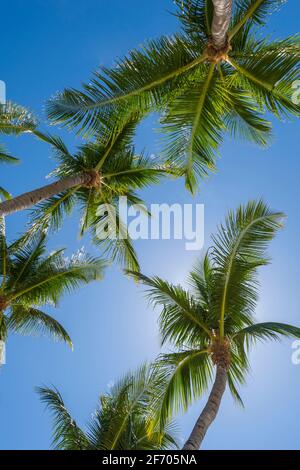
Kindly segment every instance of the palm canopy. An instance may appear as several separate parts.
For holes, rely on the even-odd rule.
[[[174,426],[170,423],[161,430],[156,429],[149,435],[148,430],[149,401],[153,393],[153,387],[152,372],[150,368],[144,365],[134,373],[129,373],[116,384],[109,393],[99,396],[99,406],[88,425],[86,433],[79,427],[68,411],[58,390],[46,388],[38,388],[41,399],[53,413],[53,445],[55,449],[72,450],[152,450],[176,448],[177,444],[174,435]]]
[[[162,308],[159,321],[162,343],[168,342],[177,348],[174,353],[161,355],[156,365],[161,385],[154,405],[163,424],[172,413],[187,409],[190,404],[201,396],[211,382],[214,365],[220,365],[227,370],[229,388],[236,399],[242,402],[236,386],[244,382],[249,365],[247,356],[250,346],[258,340],[276,339],[282,336],[300,337],[300,328],[281,323],[256,323],[254,317],[258,292],[257,271],[259,267],[267,264],[266,249],[268,244],[282,226],[283,214],[271,211],[263,202],[249,202],[228,215],[225,222],[213,238],[213,245],[208,251],[202,262],[198,263],[189,275],[189,289],[168,283],[158,277],[150,278],[138,273],[130,273],[146,285],[148,295],[153,304]]]
[[[142,201],[138,196],[136,191],[151,184],[158,183],[161,177],[175,171],[143,154],[137,154],[131,142],[136,124],[136,120],[132,120],[122,127],[107,124],[105,130],[92,142],[83,144],[75,154],[71,154],[60,138],[47,135],[37,132],[39,138],[49,143],[53,147],[58,166],[51,176],[62,181],[67,178],[81,174],[90,174],[92,179],[92,184],[75,186],[40,203],[32,214],[32,226],[27,236],[46,228],[54,230],[58,229],[62,223],[65,215],[70,213],[76,206],[81,213],[80,230],[81,237],[86,231],[90,232],[94,243],[103,248],[105,254],[125,264],[129,269],[139,269],[139,264],[126,227],[119,214],[119,200],[121,196],[126,197],[129,208],[132,204],[142,205]],[[99,211],[100,206],[104,211]]]
[[[228,44],[221,50],[216,49],[211,40],[211,29],[213,14],[213,0],[178,0],[178,16],[183,30],[178,34],[149,42],[143,47],[132,52],[112,69],[103,68],[95,73],[91,83],[84,85],[83,91],[68,89],[51,100],[48,105],[48,115],[55,123],[64,123],[71,127],[77,126],[80,130],[90,134],[99,130],[99,119],[114,107],[120,110],[121,120],[126,121],[132,112],[138,111],[142,116],[151,111],[162,111],[162,129],[165,134],[164,156],[171,162],[179,165],[186,176],[187,187],[194,191],[198,179],[214,168],[218,148],[226,132],[235,137],[239,136],[266,146],[271,132],[271,123],[262,116],[267,111],[280,118],[299,114],[299,106],[293,103],[291,83],[299,76],[299,35],[280,40],[272,40],[257,34],[258,27],[266,25],[269,12],[282,3],[281,0],[237,0],[234,4],[230,29],[228,35]]]
[[[4,218],[0,218],[0,341],[5,341],[9,330],[25,334],[46,333],[59,340],[63,340],[72,347],[71,339],[63,327],[53,318],[39,309],[48,304],[56,305],[63,294],[69,293],[90,282],[102,278],[105,265],[103,260],[93,258],[81,252],[68,259],[64,256],[64,250],[56,250],[49,254],[46,254],[45,235],[38,237],[25,244],[20,240],[8,245],[5,234]]]

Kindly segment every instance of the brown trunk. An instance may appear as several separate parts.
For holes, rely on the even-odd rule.
[[[26,193],[6,201],[0,203],[0,217],[6,216],[19,211],[30,208],[35,205],[44,200],[48,199],[53,196],[61,193],[67,190],[77,186],[87,186],[90,182],[92,178],[91,174],[86,172],[77,175],[64,178],[56,182]]]
[[[182,450],[189,450],[194,451],[199,449],[209,427],[215,419],[218,412],[220,406],[221,400],[225,391],[227,380],[227,368],[218,365],[214,384],[206,405],[197,421],[193,430],[189,438],[185,444]]]
[[[232,10],[232,0],[212,0],[214,7],[214,12],[211,32],[212,36],[212,43],[216,50],[220,50],[226,47],[228,39],[227,35],[230,23]]]

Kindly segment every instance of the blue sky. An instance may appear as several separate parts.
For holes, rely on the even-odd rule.
[[[51,422],[33,389],[36,385],[53,384],[60,389],[68,406],[80,424],[84,425],[96,406],[99,393],[108,390],[108,384],[130,369],[144,361],[153,359],[159,351],[157,315],[148,305],[141,288],[123,276],[121,270],[115,266],[107,271],[104,281],[90,285],[71,296],[64,298],[56,312],[51,311],[66,327],[76,345],[73,353],[62,344],[53,342],[47,338],[10,336],[7,346],[7,364],[0,372],[1,449],[48,449],[50,445]],[[101,64],[110,66],[116,57],[122,56],[146,39],[173,32],[178,28],[176,19],[167,12],[172,8],[172,0],[109,0],[18,0],[12,0],[1,4],[1,66],[0,79],[6,81],[8,98],[36,111],[45,129],[44,104],[51,95],[67,86],[79,87],[81,82],[89,79],[91,71]],[[261,293],[256,316],[261,321],[272,320],[300,324],[299,299],[299,269],[298,244],[300,227],[299,216],[299,123],[274,122],[274,139],[271,149],[262,150],[252,145],[228,140],[223,145],[217,173],[201,184],[199,193],[194,199],[185,191],[183,182],[165,181],[159,186],[144,191],[142,195],[148,203],[205,203],[205,225],[206,247],[210,244],[210,237],[228,210],[250,199],[262,197],[273,207],[288,214],[287,225],[271,246],[272,265],[260,271]],[[299,449],[299,406],[300,368],[291,363],[291,340],[280,343],[259,345],[251,356],[252,371],[247,384],[241,391],[246,407],[242,410],[234,404],[232,398],[227,393],[217,420],[207,435],[204,449]],[[54,165],[47,147],[28,136],[8,140],[10,151],[23,159],[19,167],[1,167],[0,184],[16,194],[42,185]],[[184,283],[187,273],[197,257],[205,252],[186,252],[183,241],[138,241],[136,246],[144,274],[157,274],[171,281]],[[272,16],[267,27],[273,37],[282,37],[297,32],[300,10],[299,0],[290,0],[279,13]],[[85,240],[78,240],[76,213],[49,242],[49,248],[66,246],[70,254],[84,244],[94,255],[97,251]],[[145,147],[153,154],[157,148],[153,119],[141,125],[137,138],[137,148]],[[194,405],[185,416],[178,419],[183,439],[187,436],[205,400]],[[13,238],[23,230],[27,215],[19,214],[7,218],[8,235]],[[80,141],[73,135],[54,129],[56,133],[61,132],[72,149]]]

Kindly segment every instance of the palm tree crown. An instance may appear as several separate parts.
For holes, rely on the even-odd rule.
[[[105,265],[104,260],[92,258],[82,252],[68,259],[64,255],[64,250],[58,250],[46,255],[45,236],[41,236],[24,245],[22,239],[8,246],[6,239],[4,222],[2,217],[0,227],[0,341],[5,342],[9,330],[27,334],[39,333],[48,333],[55,338],[66,342],[72,347],[71,339],[65,330],[54,318],[39,309],[47,304],[55,305],[64,293],[70,293],[79,287],[92,281],[102,278]]]
[[[83,144],[75,154],[71,154],[60,138],[44,134],[36,129],[33,132],[38,138],[50,144],[54,151],[58,166],[51,175],[56,178],[56,182],[49,185],[11,199],[0,204],[0,215],[6,215],[16,211],[38,205],[32,216],[33,225],[25,237],[30,237],[38,231],[48,229],[57,230],[63,221],[65,215],[70,213],[75,206],[81,211],[80,235],[90,230],[94,242],[98,245],[104,245],[104,251],[114,258],[126,263],[127,267],[131,269],[139,269],[137,258],[125,226],[119,216],[119,196],[127,196],[128,205],[143,203],[136,193],[136,190],[158,182],[162,176],[176,171],[142,154],[137,155],[131,142],[136,125],[136,120],[130,120],[124,127],[120,128],[115,124],[112,115],[102,133],[93,141]],[[114,226],[116,230],[116,236],[111,236],[110,230]],[[99,215],[100,206],[106,210]]]
[[[160,431],[156,430],[149,435],[148,430],[148,406],[153,390],[152,373],[148,366],[143,366],[134,373],[129,373],[115,385],[109,393],[99,397],[99,407],[93,415],[93,419],[89,422],[87,432],[82,431],[67,410],[60,394],[56,389],[42,388],[38,389],[41,399],[52,411],[54,420],[53,443],[54,448],[65,450],[154,450],[178,447],[174,435],[174,427],[170,424]]]
[[[166,341],[176,347],[176,352],[162,355],[157,363],[162,385],[156,399],[159,419],[164,423],[174,411],[186,410],[190,404],[201,396],[211,382],[214,366],[223,371],[225,378],[234,397],[242,404],[237,385],[244,382],[248,366],[247,351],[256,340],[277,339],[280,335],[300,337],[300,329],[290,325],[272,322],[264,323],[255,323],[254,316],[258,292],[257,269],[268,263],[265,253],[267,245],[282,226],[283,214],[271,211],[263,202],[258,201],[239,207],[236,213],[230,212],[225,222],[213,238],[214,243],[207,253],[203,261],[195,266],[189,277],[190,290],[171,284],[157,277],[150,278],[138,273],[131,273],[148,287],[148,296],[154,304],[163,307],[159,322],[163,345]]]
[[[144,115],[150,111],[162,111],[162,129],[167,135],[164,153],[166,158],[180,166],[185,174],[187,187],[191,190],[195,189],[198,177],[202,177],[215,166],[216,153],[226,131],[234,137],[238,135],[262,145],[267,145],[271,130],[271,124],[261,116],[266,110],[279,118],[299,114],[299,106],[293,103],[291,83],[299,76],[299,35],[280,40],[263,39],[257,32],[257,27],[265,25],[268,13],[281,4],[281,0],[237,0],[234,5],[226,44],[221,48],[212,40],[215,27],[214,6],[216,11],[218,0],[178,0],[178,14],[182,27],[182,32],[171,37],[163,37],[155,41],[151,41],[141,49],[132,51],[130,55],[111,69],[104,68],[95,74],[90,84],[84,86],[84,91],[67,90],[50,101],[48,107],[48,116],[56,122],[80,127],[91,133],[98,131],[100,118],[113,108],[117,108],[125,122],[133,111]]]

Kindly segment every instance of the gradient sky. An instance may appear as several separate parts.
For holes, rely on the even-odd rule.
[[[51,420],[33,389],[36,385],[46,384],[58,387],[75,418],[83,426],[96,406],[99,393],[108,390],[109,384],[129,369],[155,357],[159,351],[157,315],[148,305],[141,288],[124,276],[117,266],[107,271],[104,281],[83,288],[74,295],[65,297],[56,311],[49,309],[66,327],[76,345],[73,353],[64,345],[47,339],[10,335],[7,346],[7,364],[0,372],[0,410],[1,422],[0,449],[49,449],[51,436]],[[115,58],[123,55],[146,39],[173,32],[178,28],[177,20],[167,12],[172,8],[172,0],[27,0],[11,0],[1,4],[1,66],[0,79],[6,81],[8,98],[30,108],[39,115],[41,126],[45,129],[44,104],[51,95],[67,86],[79,87],[99,64],[112,65]],[[261,293],[256,316],[261,321],[276,320],[300,325],[299,298],[299,169],[299,123],[274,122],[274,139],[271,149],[262,150],[250,144],[228,141],[223,145],[217,173],[202,183],[199,194],[193,199],[185,190],[183,182],[165,181],[159,186],[144,191],[142,195],[148,203],[205,203],[206,248],[210,243],[210,237],[228,210],[251,199],[263,197],[272,208],[284,211],[288,216],[286,227],[273,243],[270,250],[274,263],[261,271]],[[280,343],[259,345],[251,356],[252,372],[241,392],[245,402],[245,410],[236,406],[227,393],[217,420],[209,431],[204,444],[204,449],[300,449],[299,433],[300,411],[299,404],[300,368],[291,363],[291,340]],[[16,194],[44,184],[44,179],[54,166],[47,146],[27,136],[6,140],[12,153],[22,157],[22,165],[15,167],[1,167],[0,184]],[[136,245],[143,273],[157,274],[171,281],[184,283],[188,272],[197,257],[205,253],[187,252],[182,241],[138,241]],[[279,13],[271,17],[268,28],[273,37],[283,37],[298,31],[300,8],[299,0],[290,0]],[[83,245],[95,255],[96,251],[87,241],[77,239],[77,219],[75,214],[49,242],[50,249],[65,246],[71,254]],[[153,154],[157,148],[153,119],[142,124],[137,137],[137,148],[145,147]],[[178,419],[182,438],[186,437],[203,405],[204,399],[190,409],[187,415]],[[7,218],[8,235],[12,239],[22,232],[26,218],[23,213]],[[62,134],[72,149],[80,140],[57,129],[51,130]]]

